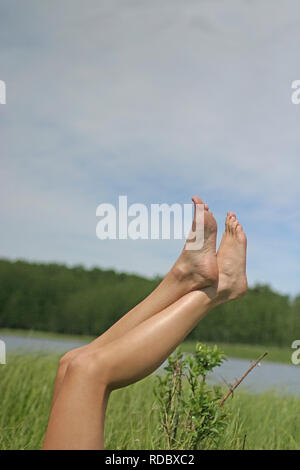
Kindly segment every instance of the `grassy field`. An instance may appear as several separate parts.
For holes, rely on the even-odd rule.
[[[281,347],[254,345],[218,343],[219,348],[224,352],[227,357],[239,358],[253,360],[257,359],[263,352],[267,351],[268,355],[263,360],[267,361],[291,364],[291,355],[293,351],[290,347]],[[1,339],[1,334],[21,336],[30,338],[51,339],[66,341],[81,341],[87,343],[93,340],[95,338],[90,336],[70,335],[36,331],[8,329],[0,329],[0,337]],[[186,341],[182,344],[181,349],[185,352],[194,352],[196,341]],[[214,343],[204,341],[206,344],[211,345]]]
[[[0,449],[40,449],[47,422],[58,356],[52,355],[33,355],[14,356],[9,354],[7,365],[0,365]],[[218,444],[218,449],[241,449],[245,440],[245,449],[300,449],[300,432],[299,421],[300,397],[280,397],[271,392],[260,395],[250,395],[244,392],[237,392],[233,399],[229,399],[226,405],[230,411],[230,422]],[[149,378],[132,386],[113,392],[109,404],[107,416],[105,445],[107,449],[165,449],[163,436],[159,429],[159,418],[156,401],[153,394],[154,378]],[[205,442],[201,445],[207,449],[211,448],[211,442]]]

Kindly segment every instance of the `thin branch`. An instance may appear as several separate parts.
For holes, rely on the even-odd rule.
[[[260,361],[268,354],[268,352],[264,352],[255,362],[252,363],[248,369],[240,379],[236,381],[236,382],[230,389],[222,399],[219,404],[220,407],[222,407],[224,403],[227,399],[240,384],[253,369],[253,368],[257,366]]]

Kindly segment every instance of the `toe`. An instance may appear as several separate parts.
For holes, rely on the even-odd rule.
[[[235,220],[232,224],[232,231],[234,235],[236,232],[237,227],[239,224],[238,220]]]
[[[202,209],[201,206],[205,208],[203,209],[208,212],[210,212],[208,209],[208,205],[204,203],[200,197],[197,196],[191,197],[194,204],[194,213],[193,217],[192,230],[195,231],[197,226],[197,221],[199,221],[200,214],[199,209]]]
[[[229,233],[232,234],[234,233],[233,226],[234,223],[236,219],[235,215],[234,214],[229,216],[229,221],[228,225]]]
[[[195,204],[204,204],[204,203],[200,197],[198,196],[194,196],[193,195],[192,200],[194,203]]]
[[[238,240],[242,243],[244,243],[247,247],[247,239],[246,235],[243,230],[243,228],[241,224],[238,224],[237,228],[236,229],[236,236]]]
[[[225,232],[228,233],[229,231],[229,216],[228,214],[225,220]]]
[[[246,235],[242,229],[241,228],[237,228],[236,233],[237,240],[247,248],[247,239]]]

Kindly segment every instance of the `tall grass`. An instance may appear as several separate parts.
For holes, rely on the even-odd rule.
[[[47,423],[58,358],[56,355],[41,355],[27,354],[23,355],[9,355],[7,365],[0,365],[0,449],[40,449]],[[236,393],[233,399],[229,399],[226,405],[230,410],[231,416],[229,425],[219,441],[218,448],[223,449],[286,449],[300,449],[300,427],[298,426],[300,409],[300,397],[286,396],[279,396],[271,392],[260,395],[250,394],[241,391]],[[165,439],[159,429],[158,409],[153,392],[155,378],[151,377],[132,386],[113,392],[108,406],[105,437],[106,449],[165,449]],[[210,442],[205,442],[204,447],[208,449],[212,446]],[[180,447],[184,449],[184,441]]]
[[[280,396],[272,391],[261,394],[251,394],[240,391],[227,401],[225,406],[229,407],[230,415],[229,424],[224,433],[221,437],[217,448],[226,450],[247,449],[258,449],[277,450],[300,449],[300,429],[299,425],[300,405],[300,397],[288,396]],[[158,413],[157,406],[154,400],[153,391],[154,379],[147,379],[130,387],[116,391],[112,394],[108,409],[106,429],[106,448],[111,449],[165,449],[163,436],[158,431]],[[215,448],[209,440],[203,443],[202,448],[207,449]],[[183,441],[180,448],[186,449]]]
[[[56,371],[58,356],[52,355],[21,354],[19,355],[8,355],[7,361],[7,365],[0,365],[0,445],[1,450],[14,449],[36,449],[41,447],[42,439],[46,428],[53,387],[53,383]]]

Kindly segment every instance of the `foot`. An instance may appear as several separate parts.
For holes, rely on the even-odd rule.
[[[194,205],[194,210],[193,231],[196,232],[195,239],[187,240],[186,244],[181,254],[172,269],[176,277],[181,281],[187,282],[189,286],[189,290],[201,289],[216,284],[218,280],[218,269],[216,251],[217,225],[212,213],[199,197],[196,196],[192,198]],[[199,249],[191,249],[191,244],[196,242],[197,236],[200,235],[199,230],[201,230],[201,223],[204,223],[204,240]],[[198,205],[203,205],[204,209],[202,216]]]
[[[217,258],[219,270],[219,279],[217,291],[217,299],[218,303],[221,303],[242,297],[246,292],[248,287],[246,273],[246,259],[247,239],[242,227],[239,223],[234,213],[228,212],[225,223],[225,231],[217,254]]]

